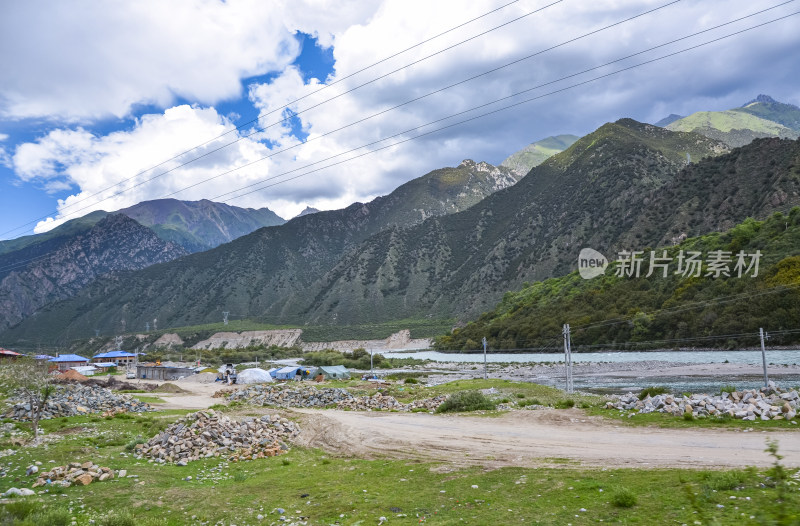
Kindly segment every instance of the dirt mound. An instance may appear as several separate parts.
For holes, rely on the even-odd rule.
[[[152,392],[169,393],[183,393],[187,391],[178,386],[174,384],[170,383],[165,383],[158,386],[152,390]]]
[[[83,375],[72,369],[70,369],[60,374],[55,377],[56,380],[65,381],[69,381],[86,382],[88,379],[88,377]]]
[[[188,376],[176,381],[183,383],[212,383],[216,381],[217,375],[216,373],[206,372]]]

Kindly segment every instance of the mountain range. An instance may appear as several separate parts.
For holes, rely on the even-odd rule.
[[[773,138],[750,140],[746,146],[731,148],[744,134],[778,136],[796,124],[794,107],[762,95],[739,109],[678,118],[664,128],[625,119],[610,123],[583,137],[559,136],[535,142],[497,166],[466,160],[459,167],[436,170],[370,202],[354,204],[344,209],[303,214],[284,224],[259,229],[210,250],[183,255],[206,240],[186,226],[190,213],[165,214],[152,204],[136,216],[162,238],[183,242],[182,253],[165,249],[165,261],[112,273],[96,273],[64,297],[45,300],[0,336],[6,342],[50,334],[87,334],[95,327],[116,331],[121,320],[138,327],[157,316],[162,324],[176,326],[218,321],[224,309],[236,316],[280,324],[358,324],[427,317],[469,319],[493,308],[507,291],[521,289],[528,282],[570,274],[581,248],[591,247],[608,254],[620,249],[665,246],[733,227],[749,217],[761,219],[800,202],[800,143],[796,140]],[[62,226],[64,235],[54,234],[23,247],[34,257],[55,249],[95,219],[88,217]],[[14,240],[16,251],[3,253],[10,246],[0,244],[0,258],[18,253],[25,241]],[[538,163],[522,178],[523,162]],[[672,131],[694,125],[691,131]]]
[[[125,317],[132,326],[140,326],[156,316],[166,324],[217,320],[224,309],[237,315],[280,311],[299,294],[307,294],[313,282],[336,264],[344,253],[355,248],[364,240],[387,228],[404,228],[433,217],[458,212],[476,204],[492,193],[517,183],[517,176],[508,169],[466,160],[457,167],[440,169],[402,185],[390,194],[366,203],[356,203],[342,210],[324,211],[298,217],[281,226],[264,228],[214,249],[180,258],[169,269],[158,265],[139,273],[118,274],[99,281],[71,300],[41,310],[15,330],[15,334],[25,334],[40,320],[56,317],[81,330],[90,330],[95,327],[118,327],[119,321]],[[122,310],[110,307],[120,300]],[[75,306],[81,313],[70,311]]]
[[[140,203],[114,212],[131,218],[154,231],[162,240],[175,242],[189,252],[204,251],[230,241],[264,226],[273,226],[282,224],[286,221],[267,208],[255,209],[238,207],[206,200],[194,201],[181,201],[174,199],[160,199]],[[66,222],[45,233],[37,234],[0,242],[0,255],[40,245],[39,253],[65,242],[73,236],[88,230],[110,213],[100,210]]]

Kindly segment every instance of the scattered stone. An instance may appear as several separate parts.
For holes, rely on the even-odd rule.
[[[135,399],[129,395],[113,393],[109,388],[91,385],[70,384],[59,388],[50,396],[46,405],[41,414],[41,419],[48,419],[60,417],[100,413],[104,415],[111,415],[124,412],[143,412],[153,410],[150,406]],[[30,405],[12,396],[10,401],[12,405],[4,416],[19,421],[31,420]]]
[[[8,497],[13,495],[16,496],[28,496],[35,495],[35,492],[33,490],[26,488],[20,488],[22,489],[12,487],[8,490],[2,494],[2,497]]]
[[[669,413],[676,416],[687,415],[694,417],[724,416],[746,420],[791,420],[796,417],[800,399],[797,391],[792,389],[783,391],[771,381],[769,387],[725,393],[720,395],[694,394],[688,397],[682,395],[668,394],[649,396],[641,400],[631,392],[620,396],[616,402],[607,402],[606,408],[645,413],[656,412]]]
[[[91,462],[78,463],[74,462],[64,466],[57,466],[47,472],[41,473],[32,487],[37,487],[49,485],[68,487],[72,485],[88,485],[93,482],[98,481],[106,481],[114,478],[113,470],[107,467],[102,467]]]

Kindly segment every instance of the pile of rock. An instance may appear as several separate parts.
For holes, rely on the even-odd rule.
[[[746,420],[790,420],[795,418],[800,401],[800,394],[795,390],[781,390],[772,381],[767,388],[738,391],[711,396],[703,394],[694,394],[688,397],[682,395],[664,394],[652,397],[648,396],[642,400],[632,393],[621,396],[617,402],[607,402],[606,407],[610,409],[630,410],[642,413],[658,412],[669,413],[679,416],[687,414],[700,417],[723,416]]]
[[[355,397],[338,403],[337,409],[363,410],[365,411],[378,410],[411,411],[417,409],[434,410],[448,398],[443,395],[431,399],[415,400],[408,404],[401,403],[393,397],[379,392],[372,396]]]
[[[82,463],[71,463],[65,466],[57,466],[47,472],[39,473],[36,481],[32,487],[36,487],[48,485],[68,487],[72,485],[88,485],[93,482],[101,482],[113,479],[114,475],[113,470],[107,467],[102,467],[90,461]]]
[[[47,419],[68,416],[82,415],[95,413],[114,414],[121,412],[143,412],[153,410],[150,406],[133,398],[129,395],[113,393],[110,389],[97,386],[90,386],[78,384],[73,384],[58,388],[49,398],[41,415],[41,419]],[[12,407],[3,415],[7,418],[23,421],[31,419],[31,406],[26,401],[12,398]]]
[[[225,416],[220,416],[210,409],[188,415],[151,439],[145,444],[138,444],[135,449],[135,457],[140,458],[147,458],[156,463],[173,462],[180,465],[202,458],[224,457],[231,461],[246,460],[274,456],[286,451],[288,447],[282,440],[296,436],[300,429],[292,422],[277,415],[265,415],[258,419],[249,417],[237,422]]]
[[[228,401],[243,401],[255,405],[285,407],[322,407],[336,405],[344,401],[354,399],[353,395],[344,388],[327,388],[317,389],[313,387],[302,387],[295,389],[285,388],[281,386],[271,386],[255,384],[244,389],[239,389],[228,395]]]

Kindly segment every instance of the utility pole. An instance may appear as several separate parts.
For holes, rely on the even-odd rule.
[[[483,337],[482,342],[483,346],[484,360],[484,380],[488,379],[487,364],[487,341],[486,337]]]
[[[371,377],[374,378],[374,371],[373,360],[374,350],[372,349],[370,349],[370,365]]]
[[[563,329],[565,359],[566,392],[570,395],[573,391],[572,367],[571,350],[571,341],[570,328],[569,324],[564,324]]]
[[[769,383],[768,377],[767,370],[767,364],[765,354],[765,339],[769,339],[769,334],[764,332],[763,328],[760,328],[760,337],[762,357],[763,368],[764,380],[764,384],[767,388]]]
[[[157,331],[157,318],[154,318],[153,321],[153,330],[156,331]]]
[[[227,327],[228,323],[229,311],[223,311],[223,322]]]

